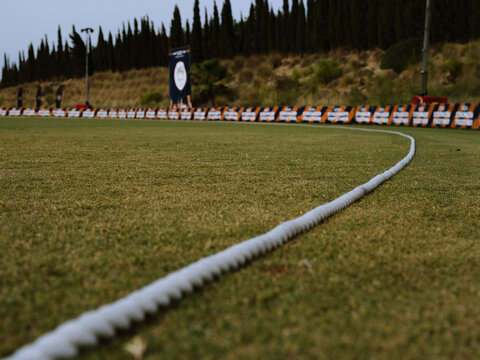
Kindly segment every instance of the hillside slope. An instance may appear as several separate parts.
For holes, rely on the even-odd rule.
[[[285,57],[278,54],[262,55],[255,55],[248,57],[238,56],[221,62],[227,69],[227,77],[222,81],[229,91],[217,94],[215,104],[199,103],[195,101],[195,87],[193,87],[193,100],[195,106],[210,105],[227,106],[318,105],[360,105],[364,104],[377,105],[409,103],[411,96],[418,95],[420,87],[420,63],[411,66],[398,75],[393,70],[380,70],[380,64],[385,52],[379,50],[356,52],[336,50],[326,54],[315,54]],[[463,44],[444,44],[431,50],[429,74],[429,95],[448,96],[451,102],[480,102],[480,41]],[[169,85],[167,68],[159,67],[119,73],[105,72],[97,73],[90,77],[90,102],[97,107],[130,107],[147,106],[139,100],[142,95],[152,92],[158,92],[161,98],[147,105],[168,107]],[[23,84],[24,92],[24,107],[31,107],[35,105],[36,86],[40,84],[44,90],[43,105],[54,106],[54,94],[59,81],[53,80],[48,82]],[[65,86],[63,107],[69,107],[85,101],[85,80],[80,78],[61,81]],[[15,106],[17,87],[0,89],[0,106]]]

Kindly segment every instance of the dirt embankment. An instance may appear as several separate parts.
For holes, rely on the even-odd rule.
[[[365,104],[378,105],[402,103],[408,103],[411,97],[418,94],[420,90],[420,63],[411,66],[398,75],[391,70],[380,70],[380,64],[385,52],[381,50],[358,51],[336,50],[326,54],[310,54],[302,56],[283,56],[279,54],[241,56],[221,61],[228,71],[223,83],[229,91],[216,95],[216,106],[326,105],[360,105]],[[480,41],[464,44],[445,44],[434,47],[431,51],[429,74],[429,95],[448,96],[451,102],[480,102]],[[141,100],[142,95],[154,92],[158,93],[152,106],[168,106],[169,91],[168,69],[159,67],[118,73],[107,72],[97,73],[90,77],[90,103],[97,107],[128,107],[147,106]],[[81,78],[62,80],[54,79],[50,81],[22,84],[24,91],[24,107],[35,107],[35,97],[37,86],[41,84],[43,91],[43,106],[54,106],[56,88],[61,83],[65,85],[63,106],[69,107],[85,101],[85,80]],[[0,90],[0,106],[16,106],[17,86]],[[210,105],[195,103],[195,86],[193,86],[193,100],[195,106]]]

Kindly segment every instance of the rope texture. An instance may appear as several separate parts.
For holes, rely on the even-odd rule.
[[[334,200],[311,210],[298,218],[284,222],[264,234],[239,243],[215,254],[201,259],[146,286],[121,299],[84,314],[59,326],[55,330],[40,337],[34,342],[19,349],[7,360],[50,360],[76,357],[81,347],[90,347],[96,345],[100,339],[114,337],[117,329],[126,330],[134,323],[143,321],[147,314],[155,314],[160,307],[165,307],[206,284],[226,273],[237,269],[246,263],[284,244],[298,235],[306,232],[332,215],[344,209],[373,190],[396,174],[411,161],[415,153],[415,140],[410,136],[394,131],[377,130],[336,127],[350,130],[388,133],[410,138],[411,144],[409,154],[390,169]]]

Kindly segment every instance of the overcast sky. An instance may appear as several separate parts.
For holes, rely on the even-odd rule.
[[[101,25],[106,38],[110,30],[114,35],[124,22],[148,15],[158,29],[164,22],[168,32],[175,4],[179,6],[184,24],[187,18],[192,23],[194,0],[83,0],[79,1],[71,0],[0,0],[1,17],[0,22],[0,51],[1,57],[0,64],[3,68],[3,56],[5,52],[12,62],[17,63],[19,50],[27,52],[29,44],[33,43],[35,51],[40,44],[41,39],[46,33],[50,45],[57,42],[57,30],[60,24],[64,43],[68,38],[74,24],[77,30],[84,27],[91,27],[95,29],[91,43],[96,44],[98,32],[98,26]],[[252,0],[231,0],[233,14],[234,18],[239,19],[241,12],[245,18],[248,13]],[[200,0],[201,16],[203,22],[205,8],[207,8],[210,17],[213,13],[213,0]],[[276,10],[282,6],[284,0],[269,0],[269,4]],[[217,0],[217,5],[220,12],[224,1]]]

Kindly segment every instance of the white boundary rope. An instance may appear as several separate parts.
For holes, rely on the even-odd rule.
[[[133,323],[143,321],[146,315],[156,313],[160,306],[164,307],[203,286],[225,273],[235,270],[249,261],[284,244],[298,235],[304,233],[332,215],[344,209],[373,190],[396,174],[411,161],[415,153],[415,141],[413,137],[396,131],[335,127],[350,130],[395,134],[409,139],[411,143],[409,154],[390,169],[334,200],[311,210],[298,218],[284,222],[264,234],[239,243],[215,254],[204,258],[166,276],[123,298],[82,315],[59,326],[55,330],[40,337],[34,342],[19,349],[7,360],[48,360],[73,357],[78,354],[79,348],[96,345],[100,339],[114,337],[117,329],[128,329]]]

